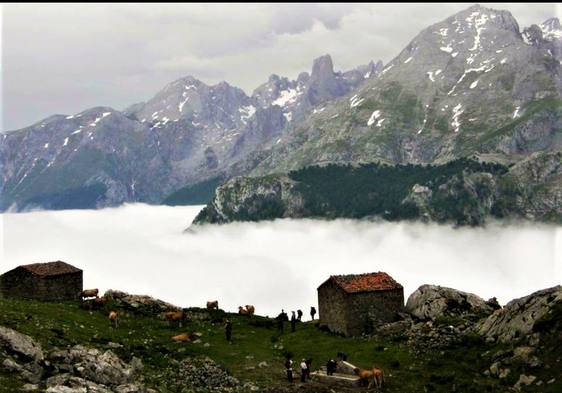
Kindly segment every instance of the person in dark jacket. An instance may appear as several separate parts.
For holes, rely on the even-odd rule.
[[[299,322],[303,320],[302,319],[303,314],[302,310],[298,309],[297,312],[297,318]]]
[[[296,329],[296,325],[297,319],[294,311],[292,311],[292,314],[290,322],[291,324],[291,331],[294,332],[295,332]]]
[[[337,364],[335,360],[331,359],[327,362],[326,368],[327,370],[327,375],[333,375],[336,370],[337,366]]]
[[[313,305],[310,310],[311,319],[314,320],[316,313],[316,309]]]
[[[293,373],[292,366],[293,362],[291,358],[289,357],[286,358],[285,366],[288,382],[292,383],[293,381]]]
[[[228,319],[227,318],[225,325],[225,330],[226,340],[229,342],[231,342],[232,332],[232,322]]]

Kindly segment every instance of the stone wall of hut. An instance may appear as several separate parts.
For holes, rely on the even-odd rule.
[[[34,275],[24,269],[15,269],[0,276],[0,296],[7,298],[23,299],[47,301],[73,300],[79,298],[79,294],[83,288],[83,276],[82,272],[71,273],[49,276],[40,276]]]
[[[357,336],[365,333],[370,334],[380,325],[386,323],[396,321],[399,313],[403,311],[404,307],[404,299],[403,288],[398,289],[368,292],[359,292],[346,295],[347,317],[347,329],[345,334],[351,336]]]

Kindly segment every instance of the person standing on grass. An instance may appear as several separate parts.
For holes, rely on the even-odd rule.
[[[226,321],[225,328],[226,340],[229,342],[231,342],[232,332],[232,323],[228,318]]]
[[[299,322],[302,320],[303,312],[302,310],[298,309],[297,312],[297,318]]]
[[[300,364],[301,373],[300,376],[300,381],[304,383],[308,374],[308,365],[306,361],[307,360],[303,358]]]
[[[307,359],[305,362],[307,367],[306,371],[306,375],[307,379],[310,379],[311,377],[311,369],[312,359]]]
[[[314,306],[312,306],[310,310],[311,319],[314,320],[316,314],[316,310]]]
[[[288,382],[292,383],[293,381],[293,375],[292,366],[293,362],[291,358],[289,357],[287,357],[285,364],[286,373]]]
[[[290,322],[291,324],[291,331],[294,332],[295,332],[296,329],[296,325],[297,319],[294,311],[292,311],[292,314]]]

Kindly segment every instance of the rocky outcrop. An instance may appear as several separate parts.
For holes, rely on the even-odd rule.
[[[122,308],[126,310],[153,315],[164,312],[181,310],[181,308],[170,303],[145,295],[135,295],[120,291],[111,289],[105,292],[104,297],[114,301],[116,307]]]
[[[0,363],[2,368],[21,377],[24,381],[29,382],[28,386],[32,391],[44,386],[47,393],[154,393],[154,391],[145,387],[141,381],[142,362],[134,357],[129,365],[123,361],[111,351],[103,351],[78,345],[66,350],[54,350],[46,355],[38,343],[30,337],[11,329],[0,326]]]
[[[234,178],[217,189],[215,197],[211,203],[201,211],[194,221],[194,224],[223,223],[234,221],[255,221],[286,217],[299,217],[303,215],[304,203],[303,197],[296,189],[296,182],[283,175],[272,175],[265,178]]]
[[[433,285],[423,285],[411,294],[407,301],[405,310],[411,315],[420,320],[434,320],[439,317],[450,316],[457,316],[469,314],[480,315],[485,315],[493,312],[493,308],[483,299],[473,294],[457,290],[450,288]]]
[[[506,305],[503,309],[497,310],[480,324],[477,328],[478,333],[490,340],[502,342],[510,342],[518,340],[534,340],[536,345],[536,338],[535,333],[540,333],[542,329],[548,321],[554,318],[560,318],[562,311],[562,286],[557,286],[549,289],[542,290],[521,298],[513,300]]]
[[[364,218],[379,217],[390,220],[409,219],[474,226],[482,225],[493,219],[523,219],[533,221],[561,223],[562,219],[562,151],[550,152],[546,151],[532,154],[509,167],[504,165],[487,163],[483,158],[457,160],[438,166],[415,166],[419,182],[401,166],[394,167],[394,173],[387,173],[385,177],[395,179],[395,184],[404,184],[404,191],[394,191],[394,195],[404,195],[393,200],[391,207],[385,199],[386,190],[376,188],[377,180],[384,180],[364,171],[348,169],[354,166],[318,166],[310,167],[284,175],[268,175],[260,177],[237,177],[216,190],[214,199],[196,219],[195,223],[222,223],[236,221],[255,221],[279,218],[340,218]],[[342,203],[330,203],[343,194],[352,202],[344,208]],[[325,176],[322,186],[310,178],[313,172],[318,176]],[[361,205],[361,209],[354,211],[351,204]],[[380,204],[385,204],[386,209],[375,210]],[[351,187],[341,187],[346,181]],[[347,173],[344,181],[341,173]],[[450,170],[454,166],[458,168],[454,171]]]

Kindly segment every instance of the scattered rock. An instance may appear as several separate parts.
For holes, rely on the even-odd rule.
[[[230,392],[237,391],[244,392],[243,387],[237,379],[231,376],[223,370],[210,358],[206,357],[202,358],[187,358],[181,361],[170,373],[164,380],[168,384],[167,389],[174,391],[180,391],[186,386],[190,387],[190,392],[218,392],[228,391]]]
[[[531,375],[530,376],[524,375],[526,374],[521,374],[518,381],[517,382],[514,386],[514,387],[516,390],[520,390],[521,388],[521,386],[528,386],[532,384],[536,379],[536,377]]]

